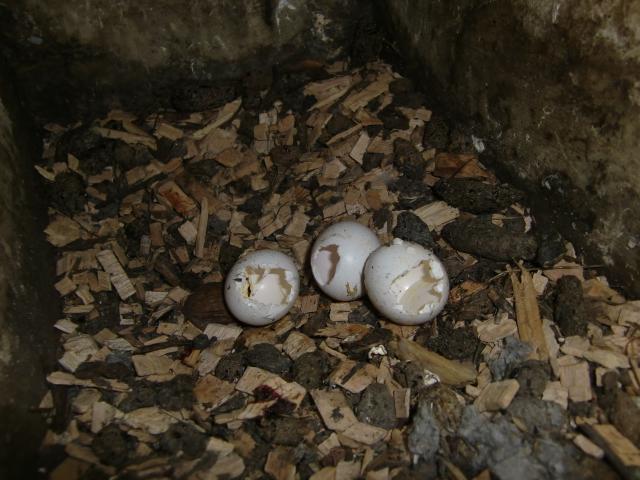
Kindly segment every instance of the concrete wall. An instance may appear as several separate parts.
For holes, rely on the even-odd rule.
[[[34,411],[45,392],[45,373],[51,370],[54,360],[55,342],[52,317],[57,301],[51,286],[53,257],[44,241],[42,230],[46,207],[37,204],[38,194],[34,195],[33,158],[34,150],[28,147],[38,142],[20,119],[20,106],[5,80],[4,71],[0,66],[0,426],[0,478],[35,478],[36,455],[45,426],[43,418]]]
[[[175,84],[193,80],[201,82],[237,76],[251,70],[258,71],[292,59],[333,59],[349,47],[350,38],[370,4],[365,0],[191,0],[114,0],[110,1],[90,0],[25,0],[0,6],[0,42],[28,96],[29,108],[43,120],[85,113],[82,107],[104,105],[115,98],[126,99],[128,109],[166,104]]]
[[[640,108],[640,2],[620,0],[536,0],[450,0],[384,0],[391,29],[401,45],[400,50],[410,61],[418,65],[428,91],[455,119],[467,122],[489,147],[484,158],[521,186],[537,194],[539,215],[554,221],[567,237],[587,252],[590,263],[608,265],[608,277],[635,297],[640,295]]]

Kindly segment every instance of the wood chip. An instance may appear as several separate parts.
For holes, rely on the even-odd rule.
[[[533,274],[532,279],[534,287],[538,296],[542,296],[548,284],[549,280],[541,271],[538,271]]]
[[[278,376],[270,372],[254,367],[248,367],[236,385],[236,390],[246,393],[253,394],[258,387],[269,387],[278,395],[294,404],[296,407],[299,406],[306,394],[306,389],[295,382],[287,382]]]
[[[613,304],[617,305],[625,303],[625,298],[621,294],[609,287],[607,280],[603,277],[597,277],[584,281],[582,284],[585,295],[592,299],[601,301],[609,304]]]
[[[155,375],[180,374],[189,374],[191,369],[181,364],[178,360],[174,360],[168,357],[148,354],[146,355],[133,355],[131,359],[138,376],[145,377]]]
[[[335,480],[336,476],[336,467],[330,466],[321,469],[309,477],[309,480]]]
[[[443,383],[451,385],[462,385],[467,383],[471,383],[477,378],[477,373],[473,367],[457,361],[447,359],[423,347],[414,341],[403,338],[398,338],[393,343],[394,349],[401,360],[415,362],[422,367],[437,375]]]
[[[640,326],[640,300],[628,301],[621,305],[611,305],[603,306],[603,310],[605,314],[612,323],[616,325],[627,326]]]
[[[78,326],[78,325],[70,320],[65,318],[57,321],[54,326],[57,329],[65,333],[73,333],[77,330]]]
[[[214,158],[221,152],[230,148],[234,147],[236,141],[237,135],[236,131],[232,129],[226,129],[216,128],[207,134],[203,139],[199,141],[198,146],[200,157],[205,159]]]
[[[157,144],[154,138],[145,134],[138,134],[100,127],[94,127],[93,129],[96,133],[105,138],[120,140],[128,144],[133,145],[140,144],[145,146],[154,151],[157,150]]]
[[[337,390],[332,391],[322,390],[312,390],[310,394],[327,428],[341,433],[354,424],[358,422],[356,417],[343,394]]]
[[[337,434],[332,432],[328,437],[317,446],[319,452],[323,457],[329,454],[333,448],[339,448],[341,445],[338,438]]]
[[[301,209],[297,209],[284,231],[285,234],[296,237],[302,237],[306,230],[307,225],[310,219]]]
[[[235,325],[228,325],[216,323],[210,323],[205,327],[204,333],[207,337],[211,338],[215,337],[217,341],[230,340],[235,341],[243,331],[242,327]]]
[[[200,140],[204,138],[210,133],[233,118],[240,107],[242,102],[241,97],[224,105],[218,113],[214,121],[213,121],[206,126],[194,132],[191,137],[197,140]]]
[[[359,164],[362,164],[363,160],[363,157],[366,152],[368,147],[371,140],[367,132],[362,132],[359,137],[356,143],[353,147],[349,154],[350,157]]]
[[[242,152],[235,148],[229,148],[225,150],[216,155],[215,160],[222,165],[226,167],[231,168],[235,167],[241,163],[244,159]]]
[[[350,426],[345,430],[341,432],[341,435],[355,441],[365,445],[374,445],[384,440],[388,435],[388,431],[363,422],[356,422]]]
[[[366,474],[365,480],[388,480],[391,478],[390,473],[389,467],[385,467],[385,468],[373,471],[367,471]]]
[[[207,408],[214,409],[224,403],[232,396],[235,391],[234,385],[230,383],[220,379],[213,375],[209,374],[198,380],[194,389],[194,393],[196,401],[207,406]]]
[[[350,314],[352,310],[352,302],[335,302],[331,304],[330,309],[329,317],[331,321],[336,322],[347,322]]]
[[[609,424],[596,425],[582,424],[581,428],[591,440],[604,450],[606,456],[613,464],[621,475],[626,479],[637,479],[640,472],[640,450],[628,439],[619,432],[614,426]]]
[[[575,445],[579,447],[583,452],[595,458],[600,459],[604,458],[605,454],[603,450],[590,440],[582,434],[579,434],[574,437],[573,441]]]
[[[199,258],[204,258],[204,252],[205,246],[208,221],[208,200],[206,197],[202,197],[200,204],[200,213],[198,221],[197,236],[196,245],[194,255]]]
[[[598,364],[608,369],[625,369],[630,368],[629,357],[621,352],[599,348],[592,347],[583,353],[582,357],[590,361]]]
[[[219,459],[206,473],[203,479],[219,479],[223,478],[228,479],[238,478],[243,474],[245,467],[243,459],[239,455],[232,453]],[[197,479],[201,477],[193,477]]]
[[[295,480],[296,476],[296,467],[294,461],[294,451],[292,447],[276,446],[269,453],[263,470],[277,480]]]
[[[487,171],[480,163],[475,154],[458,154],[443,152],[437,154],[435,158],[435,168],[432,174],[439,177],[450,178],[454,176],[457,178],[481,178],[495,182],[495,177],[492,173]]]
[[[126,172],[125,177],[128,185],[132,186],[138,183],[152,178],[162,173],[154,164],[150,164],[145,166],[139,166],[131,169]]]
[[[590,348],[590,343],[588,339],[584,337],[578,336],[569,336],[571,337],[566,337],[564,342],[560,349],[564,353],[567,355],[572,355],[578,357],[582,357],[585,352]]]
[[[95,255],[105,271],[109,274],[111,283],[112,283],[121,299],[125,300],[135,294],[136,292],[135,288],[124,270],[112,250],[103,250]]]
[[[150,406],[137,409],[126,413],[123,418],[123,422],[128,426],[132,428],[145,431],[153,435],[161,434],[167,431],[171,425],[178,421],[175,417],[162,410],[156,406]]]
[[[42,167],[38,165],[34,166],[37,171],[42,177],[51,182],[55,181],[56,174],[53,172],[51,172]]]
[[[328,108],[330,106],[347,93],[356,80],[352,75],[346,75],[341,77],[336,77],[321,81],[311,83],[305,86],[304,91],[304,95],[314,96],[318,101],[308,109],[311,110]]]
[[[65,296],[71,293],[76,289],[77,285],[68,277],[64,277],[54,284],[54,288],[58,291],[61,296]]]
[[[295,360],[305,353],[312,352],[316,350],[315,342],[309,337],[298,331],[292,331],[289,335],[283,345],[283,351],[293,360]]]
[[[479,339],[483,342],[488,343],[492,343],[513,335],[516,334],[518,329],[515,321],[507,316],[503,316],[498,323],[491,319],[480,323],[476,325],[476,331]]]
[[[129,387],[126,383],[108,379],[103,379],[99,385],[91,380],[76,378],[73,374],[59,371],[55,371],[46,376],[48,382],[54,385],[79,386],[85,387],[105,389],[123,392],[129,391]]]
[[[366,106],[371,100],[388,91],[388,82],[378,80],[370,84],[362,90],[349,96],[343,101],[342,105],[346,108],[354,112]]]
[[[371,330],[371,326],[363,324],[342,322],[334,324],[330,324],[316,332],[316,336],[334,337],[342,340],[351,342],[359,340],[367,334]]]
[[[520,386],[517,380],[514,379],[504,380],[504,381],[489,383],[482,391],[474,403],[480,412],[503,410],[508,407],[518,391]]]
[[[312,313],[317,311],[320,297],[318,294],[313,294],[311,295],[306,295],[299,297],[300,301],[300,313]]]
[[[182,130],[169,124],[165,122],[160,122],[155,131],[155,135],[158,137],[162,137],[174,141],[178,140],[182,138],[184,134]]]
[[[578,361],[574,359],[566,361],[568,362],[559,366],[560,380],[562,384],[568,391],[569,398],[575,402],[589,401],[593,397],[588,363],[585,361]]]
[[[357,124],[352,127],[342,132],[340,132],[329,139],[326,143],[328,146],[334,145],[350,137],[362,129],[362,125]]]
[[[304,265],[308,254],[311,247],[311,243],[307,240],[301,240],[294,244],[291,248],[296,260],[299,265]]]
[[[551,401],[556,403],[566,410],[568,406],[568,391],[566,387],[562,385],[562,383],[558,381],[552,381],[548,382],[543,392],[542,399],[546,401]]]
[[[520,339],[525,342],[528,342],[533,348],[530,358],[544,361],[548,359],[549,355],[542,327],[542,321],[540,315],[536,292],[532,280],[530,273],[521,266],[521,278],[519,281],[516,274],[511,270],[510,275],[514,292],[516,311],[516,318]]]
[[[575,262],[570,262],[562,259],[553,266],[553,268],[548,268],[544,270],[544,275],[552,281],[557,282],[561,277],[566,276],[574,276],[578,277],[582,281],[584,281],[583,267]]]
[[[158,195],[162,198],[178,213],[188,218],[194,215],[197,208],[195,202],[173,181],[167,181],[158,186],[157,189]]]
[[[48,242],[57,247],[63,247],[81,238],[82,236],[82,231],[80,225],[76,222],[69,218],[61,215],[56,215],[44,231],[47,237]]]
[[[326,219],[333,218],[346,213],[346,206],[343,200],[334,204],[328,206],[323,209],[323,217]]]
[[[373,365],[368,363],[360,364],[352,360],[344,360],[333,370],[329,377],[330,381],[353,393],[359,393],[376,380],[378,372],[377,368]]]
[[[336,466],[335,477],[336,480],[356,480],[360,478],[361,463],[358,461],[343,461],[338,462]]]
[[[178,231],[182,237],[188,245],[195,245],[198,231],[194,224],[189,221],[185,221],[178,229]]]
[[[393,395],[394,397],[394,401],[396,418],[401,419],[407,419],[410,417],[411,399],[411,388],[401,388],[394,391]]]
[[[428,225],[431,230],[434,230],[439,233],[445,225],[459,217],[460,211],[456,208],[450,206],[445,202],[441,201],[437,201],[428,204],[413,211],[424,222]]]
[[[233,444],[216,437],[209,437],[207,444],[206,450],[208,451],[217,453],[220,456],[224,456],[228,455],[233,452],[234,448],[235,448]]]

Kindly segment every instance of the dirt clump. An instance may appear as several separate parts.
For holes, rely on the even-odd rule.
[[[554,305],[554,319],[563,335],[567,336],[578,335],[585,335],[587,330],[587,314],[581,282],[576,276],[563,276],[558,281],[557,286],[556,299]]]
[[[247,364],[244,356],[242,352],[232,352],[221,359],[217,364],[215,370],[215,375],[222,380],[231,381],[237,381],[242,376]]]
[[[393,235],[398,238],[416,243],[428,249],[433,249],[435,245],[432,235],[428,227],[418,216],[411,212],[406,211],[399,214],[397,218],[397,224],[393,231]]]
[[[357,415],[360,420],[364,422],[381,428],[390,429],[396,425],[396,421],[394,403],[393,397],[385,385],[378,383],[371,383],[363,392],[356,409]]]
[[[296,359],[293,365],[292,374],[294,380],[301,385],[310,390],[321,387],[330,369],[328,360],[323,352],[316,351],[314,352],[305,353]]]
[[[160,449],[175,456],[180,451],[188,458],[198,458],[205,452],[207,437],[191,425],[184,423],[177,423],[170,426],[168,430],[160,436]]]
[[[521,201],[524,194],[507,184],[500,184],[492,185],[478,180],[470,179],[443,179],[434,185],[434,192],[448,203],[465,211],[476,214],[498,212],[507,208],[514,203]]]
[[[122,431],[117,425],[112,424],[105,427],[97,433],[91,445],[93,451],[101,462],[107,465],[122,466],[126,464],[131,457],[137,443],[135,438]]]
[[[287,374],[291,367],[291,360],[275,348],[272,344],[266,343],[259,343],[248,350],[244,352],[244,358],[248,365],[258,367],[277,374],[280,375]]]
[[[428,328],[421,331],[416,340],[420,342],[429,349],[442,355],[450,359],[471,359],[478,348],[479,342],[477,336],[471,327],[464,327],[454,328],[449,321],[438,321],[438,334],[434,336],[429,336],[426,338]]]
[[[446,225],[442,231],[443,238],[456,249],[482,257],[498,261],[510,261],[516,259],[531,260],[535,258],[537,250],[537,242],[534,236],[526,234],[517,234],[493,224],[490,220],[483,218],[473,218],[469,219],[460,219]]]

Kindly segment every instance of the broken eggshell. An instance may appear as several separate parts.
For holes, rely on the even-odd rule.
[[[364,281],[369,298],[378,311],[390,320],[403,325],[415,325],[424,323],[432,319],[441,312],[447,301],[449,290],[449,280],[443,264],[434,253],[415,243],[394,239],[391,245],[381,247],[371,254],[366,263],[364,273]]]
[[[232,268],[226,278],[224,295],[227,306],[232,315],[240,321],[253,326],[264,326],[279,320],[290,310],[299,293],[299,275],[294,261],[288,256],[280,252],[272,250],[260,250],[248,254],[237,261]]]
[[[364,292],[362,277],[364,266],[368,256],[380,246],[380,241],[374,232],[362,224],[352,221],[342,221],[332,225],[322,232],[314,243],[311,252],[311,267],[314,278],[322,291],[333,299],[341,301],[348,301],[360,298]]]

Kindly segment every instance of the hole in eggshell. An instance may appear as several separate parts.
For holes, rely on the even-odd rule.
[[[243,292],[244,296],[258,303],[269,305],[277,305],[286,304],[292,290],[292,286],[287,279],[287,270],[280,268],[266,268],[253,266],[245,267],[245,272],[246,281]]]
[[[398,304],[402,309],[406,313],[414,315],[420,314],[427,308],[440,302],[443,294],[442,289],[441,280],[444,274],[438,265],[434,271],[432,264],[428,261],[423,261],[397,277],[391,284],[391,292],[396,296]]]
[[[340,256],[338,252],[338,245],[331,244],[323,247],[319,249],[315,256],[315,260],[313,266],[317,281],[321,285],[328,285],[334,278],[338,264],[340,260]]]

